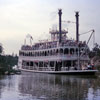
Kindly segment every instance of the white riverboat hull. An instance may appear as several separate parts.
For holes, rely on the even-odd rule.
[[[24,70],[24,72],[28,72],[39,73],[52,74],[60,74],[73,75],[97,75],[95,74],[99,71],[97,70],[76,70],[62,71],[43,71],[31,70],[21,69],[22,73]]]

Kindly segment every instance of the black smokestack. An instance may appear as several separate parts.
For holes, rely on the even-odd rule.
[[[61,29],[62,25],[61,27],[61,21],[62,9],[59,9],[58,16],[59,14],[59,43],[61,43],[62,39],[61,41],[62,35],[62,34],[61,31],[62,33]]]
[[[76,18],[76,41],[79,42],[79,12],[76,12],[76,16],[75,14]]]

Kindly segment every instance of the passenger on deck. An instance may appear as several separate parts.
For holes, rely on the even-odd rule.
[[[91,64],[89,63],[87,67],[90,71],[92,68]]]
[[[95,68],[93,62],[91,66],[94,71]]]
[[[85,70],[86,69],[86,65],[82,65],[82,70]]]

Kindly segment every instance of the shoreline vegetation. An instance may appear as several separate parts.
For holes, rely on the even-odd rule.
[[[97,69],[99,72],[100,74],[100,44],[99,46],[96,42],[93,49],[89,51],[89,54],[90,62],[94,64],[94,65]]]
[[[0,55],[0,75],[3,75],[8,74],[8,75],[12,73],[14,74],[18,71],[12,68],[14,67],[12,66],[17,65],[18,59],[18,57],[17,56],[7,55]]]
[[[17,73],[17,70],[13,69],[13,66],[17,65],[18,61],[18,56],[13,54],[11,55],[5,55],[4,53],[4,49],[1,43],[0,44],[0,75],[5,75],[6,74],[10,75],[12,72],[13,74]]]

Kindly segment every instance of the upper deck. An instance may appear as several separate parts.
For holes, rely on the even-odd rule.
[[[59,45],[59,42],[57,41],[49,41],[36,43],[33,45],[32,46],[28,45],[22,45],[21,50],[37,50],[50,49],[52,48],[63,47],[61,48],[66,47],[71,47],[69,48],[73,47],[71,48],[76,47],[81,47],[79,48],[83,47],[83,48],[87,46],[86,43],[87,42],[81,42],[81,40],[78,44],[76,41],[72,40],[66,40],[62,41]]]

